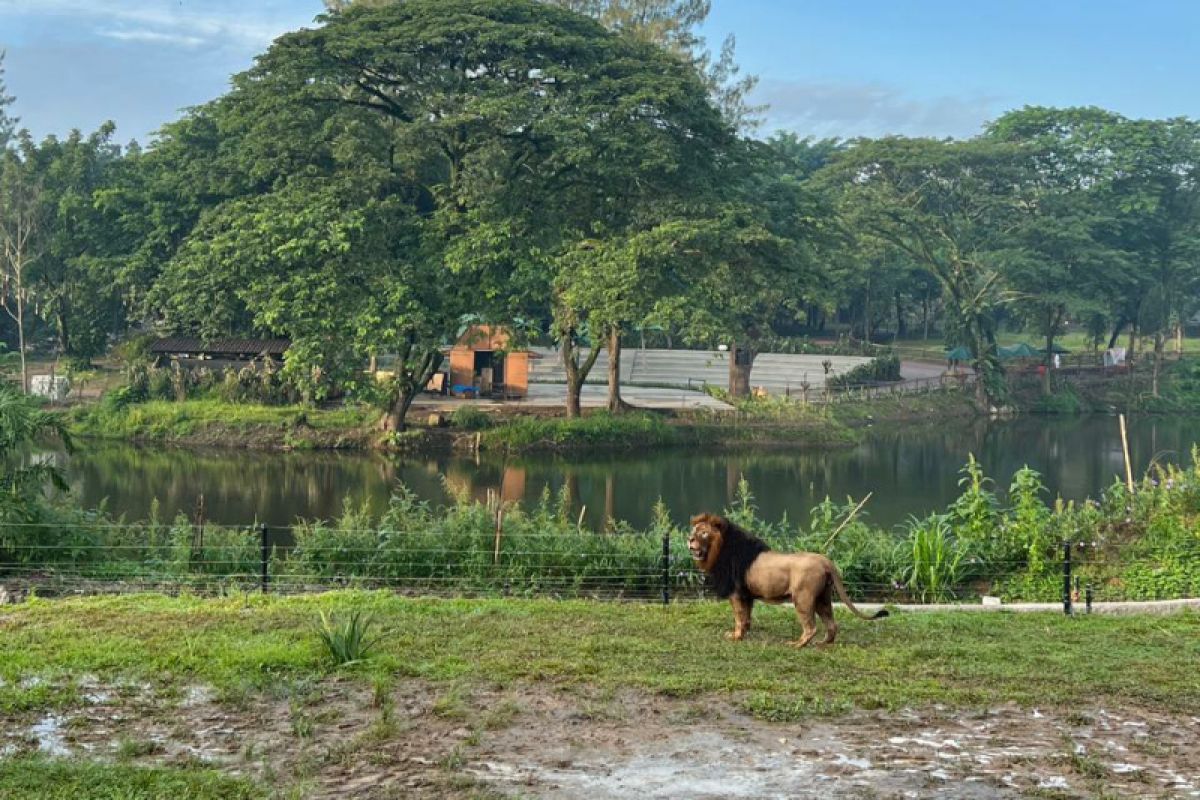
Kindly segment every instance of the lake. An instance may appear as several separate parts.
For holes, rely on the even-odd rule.
[[[871,432],[864,443],[842,451],[776,450],[729,452],[679,449],[595,456],[466,457],[445,455],[397,459],[366,453],[206,451],[83,442],[77,454],[53,453],[80,502],[133,520],[146,518],[155,504],[160,520],[181,512],[193,517],[202,496],[204,518],[215,523],[288,525],[298,519],[335,517],[347,501],[379,511],[401,483],[432,503],[446,503],[450,490],[485,500],[489,491],[501,492],[505,499],[533,503],[548,489],[555,496],[568,485],[577,512],[595,529],[614,517],[640,527],[647,525],[655,502],[661,497],[680,523],[696,511],[720,509],[730,502],[742,475],[748,481],[763,517],[807,520],[810,508],[828,495],[837,500],[874,493],[865,511],[873,522],[889,526],[947,505],[958,493],[959,472],[971,452],[1004,490],[1013,472],[1026,463],[1042,473],[1053,495],[1075,500],[1095,495],[1124,472],[1117,417],[1034,417]],[[1141,417],[1128,420],[1135,474],[1141,474],[1152,461],[1188,461],[1191,448],[1200,441],[1200,418]]]

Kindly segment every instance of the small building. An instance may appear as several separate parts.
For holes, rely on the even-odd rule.
[[[498,396],[502,398],[524,398],[528,392],[530,354],[526,351],[510,349],[512,337],[508,330],[500,326],[472,325],[451,349],[449,357],[450,393],[457,396]]]
[[[172,337],[158,340],[151,345],[150,352],[156,366],[166,366],[172,361],[178,361],[182,367],[205,367],[215,370],[220,370],[226,367],[241,368],[253,361],[267,359],[282,364],[286,352],[290,346],[290,341],[285,339],[219,339],[206,342],[196,338]]]

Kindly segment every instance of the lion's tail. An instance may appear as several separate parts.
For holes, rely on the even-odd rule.
[[[860,618],[868,620],[882,618],[888,616],[888,610],[881,608],[872,615],[868,615],[860,611],[852,602],[848,596],[841,578],[840,573],[836,566],[831,561],[829,564],[829,576],[840,600],[850,611]]]

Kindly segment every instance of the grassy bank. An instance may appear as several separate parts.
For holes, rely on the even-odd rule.
[[[275,406],[229,402],[213,399],[193,399],[181,402],[158,400],[120,406],[102,403],[75,408],[69,412],[68,425],[72,435],[87,438],[236,447],[288,447],[298,449],[351,448],[365,446],[370,439],[369,426],[377,415],[365,407],[349,406],[331,409],[319,409],[300,406]]]
[[[414,411],[409,420],[413,431],[399,438],[381,438],[375,429],[376,411],[353,404],[333,409],[235,403],[214,399],[191,399],[180,402],[157,400],[122,405],[102,402],[67,411],[69,430],[76,437],[192,446],[279,449],[403,448],[408,449],[441,449],[455,445],[507,452],[623,450],[685,446],[730,447],[840,447],[862,440],[856,430],[875,424],[924,422],[972,415],[970,403],[959,393],[872,399],[826,407],[776,399],[750,400],[738,404],[736,412],[629,413],[614,415],[599,410],[575,420],[555,414],[524,414],[505,408],[488,411],[465,405],[450,415],[448,429],[426,429],[424,415]]]
[[[1200,704],[1200,690],[1192,666],[1200,656],[1200,615],[1188,613],[1156,619],[1108,617],[1067,618],[1054,614],[908,614],[868,623],[847,617],[836,650],[798,652],[784,645],[799,632],[789,608],[756,609],[756,628],[747,643],[727,643],[721,634],[731,625],[727,603],[682,603],[667,607],[574,601],[405,599],[389,593],[348,593],[285,598],[244,595],[215,599],[146,595],[24,603],[0,614],[6,635],[0,641],[0,711],[40,711],[70,707],[81,699],[80,675],[105,684],[148,683],[164,702],[179,702],[182,687],[202,683],[230,701],[249,693],[278,690],[337,674],[364,683],[407,677],[443,684],[463,682],[501,686],[524,681],[549,681],[561,688],[635,689],[675,696],[736,696],[753,713],[772,719],[862,708],[898,708],[935,703],[974,709],[1005,701],[1033,704],[1103,703],[1119,699],[1167,708]],[[385,633],[368,658],[350,670],[336,670],[313,627],[321,611],[343,620],[352,609],[371,613],[373,631]]]

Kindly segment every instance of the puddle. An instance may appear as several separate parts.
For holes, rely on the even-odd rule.
[[[29,733],[37,741],[38,751],[51,756],[68,756],[72,754],[61,732],[64,718],[57,715],[47,715],[30,727]]]
[[[212,703],[216,696],[214,691],[209,687],[197,685],[193,685],[188,687],[184,697],[180,705],[185,708],[192,708],[201,705]]]

